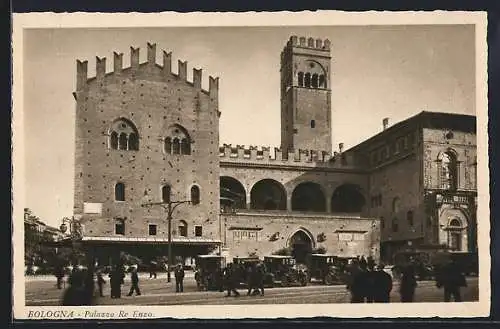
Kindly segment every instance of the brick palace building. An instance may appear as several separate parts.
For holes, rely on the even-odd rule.
[[[254,254],[263,256],[287,247],[298,260],[319,247],[333,254],[348,256],[362,255],[389,260],[394,252],[409,245],[446,245],[456,250],[475,250],[476,150],[476,121],[474,116],[424,112],[392,126],[385,119],[381,133],[346,151],[341,143],[332,154],[330,41],[292,36],[281,53],[281,147],[250,147],[219,143],[219,131],[218,78],[209,77],[208,91],[201,88],[202,70],[193,69],[193,81],[187,81],[187,62],[178,61],[178,73],[171,70],[171,53],[163,52],[163,65],[157,64],[155,44],[147,44],[147,62],[139,64],[139,49],[131,48],[131,66],[123,69],[122,54],[114,53],[114,71],[106,73],[106,58],[97,58],[95,77],[87,77],[87,61],[77,61],[76,108],[76,137],[74,214],[83,226],[82,242],[97,249],[102,261],[121,250],[146,258],[151,255],[165,255],[168,236],[166,214],[162,207],[140,207],[146,202],[191,200],[190,204],[179,204],[172,216],[172,243],[174,255],[188,259],[198,254],[217,251],[229,258]]]

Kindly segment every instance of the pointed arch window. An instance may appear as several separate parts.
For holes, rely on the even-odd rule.
[[[115,201],[125,201],[125,184],[121,182],[115,184]]]
[[[164,145],[164,151],[166,154],[181,155],[190,155],[192,152],[191,145],[193,142],[186,129],[180,125],[174,124],[168,128],[166,136],[163,141]]]
[[[198,205],[200,202],[200,190],[198,186],[197,185],[193,185],[191,188],[191,203],[194,205]]]
[[[134,124],[130,121],[122,118],[114,121],[110,128],[109,135],[109,148],[116,150],[131,150],[135,151],[139,150],[139,135],[137,130]]]
[[[166,203],[170,202],[171,198],[171,187],[169,185],[166,185],[162,186],[162,201]]]

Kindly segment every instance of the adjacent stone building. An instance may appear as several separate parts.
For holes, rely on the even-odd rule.
[[[193,69],[193,81],[187,81],[187,63],[179,61],[179,72],[171,73],[171,53],[163,52],[163,65],[156,64],[156,46],[148,43],[147,62],[139,64],[139,49],[131,48],[131,68],[122,68],[122,54],[114,54],[114,71],[106,73],[104,59],[97,58],[96,77],[87,78],[87,62],[77,62],[76,120],[75,215],[84,226],[83,240],[99,249],[103,255],[116,254],[116,250],[126,250],[138,256],[165,255],[168,234],[165,210],[160,206],[143,208],[144,203],[191,200],[191,204],[180,204],[173,213],[172,234],[174,254],[185,258],[216,250],[227,257],[256,255],[262,256],[288,248],[299,261],[320,247],[330,253],[343,256],[363,255],[378,258],[389,260],[394,252],[409,245],[447,245],[457,250],[475,250],[475,151],[475,117],[425,112],[390,127],[385,119],[383,132],[348,150],[344,150],[342,143],[332,155],[330,41],[292,36],[281,53],[281,147],[259,147],[225,144],[219,147],[218,79],[209,77],[209,91],[201,88],[201,70]]]

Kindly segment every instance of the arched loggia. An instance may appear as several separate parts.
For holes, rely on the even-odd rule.
[[[331,202],[331,208],[332,212],[355,213],[361,212],[365,204],[365,198],[361,192],[361,188],[357,185],[353,184],[344,184],[335,189],[332,195]]]
[[[325,196],[319,184],[310,182],[306,182],[298,185],[294,190],[292,194],[292,210],[297,211],[326,212],[326,201]]]
[[[251,190],[250,197],[251,195],[251,209],[262,210],[286,210],[286,193],[285,189],[282,184],[275,180],[271,179],[263,179],[254,184]]]
[[[236,179],[232,177],[226,176],[220,176],[220,194],[221,198],[226,198],[230,199],[234,201],[232,206],[237,209],[246,209],[246,192],[244,187],[241,182]]]

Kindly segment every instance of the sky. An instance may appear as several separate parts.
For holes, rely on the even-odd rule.
[[[335,150],[341,141],[347,149],[381,131],[383,118],[388,117],[391,125],[425,110],[469,114],[475,114],[475,49],[474,26],[445,25],[433,26],[406,26],[236,27],[103,29],[42,29],[24,30],[24,117],[26,206],[49,225],[59,226],[62,217],[73,215],[75,104],[72,94],[75,88],[77,59],[89,61],[89,78],[95,75],[95,56],[107,57],[107,72],[111,71],[113,63],[113,52],[123,53],[124,68],[130,65],[130,46],[141,48],[140,61],[146,61],[146,42],[157,44],[157,62],[162,65],[162,50],[172,51],[172,70],[177,73],[177,59],[188,61],[188,79],[192,80],[192,68],[203,68],[202,86],[208,89],[208,75],[219,77],[220,135],[220,143],[274,147],[280,145],[280,54],[291,34],[331,40],[332,140]]]

